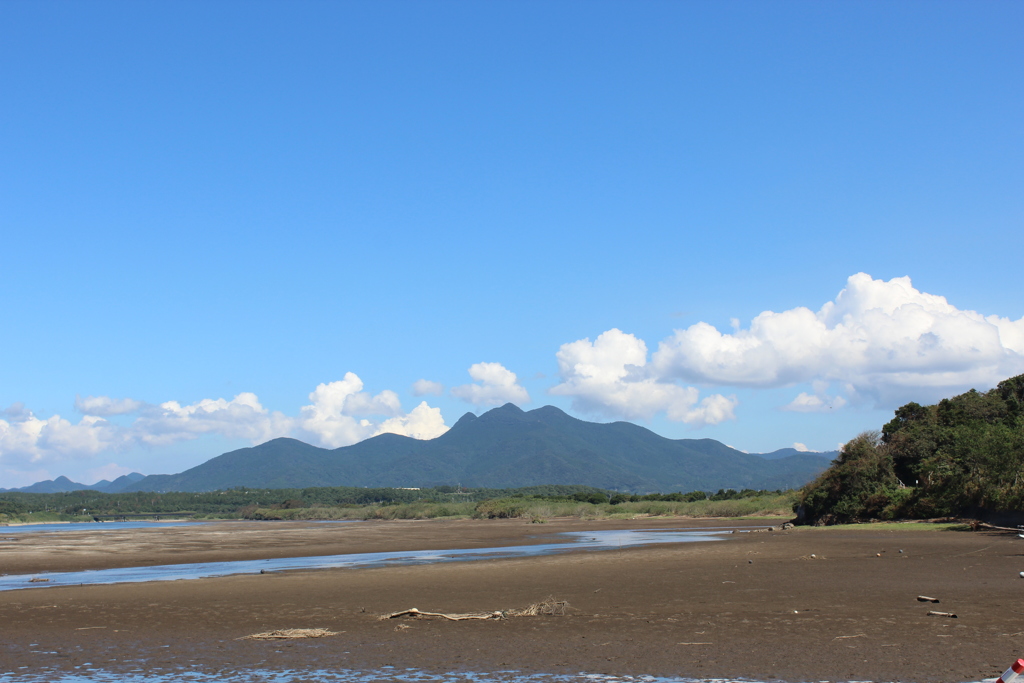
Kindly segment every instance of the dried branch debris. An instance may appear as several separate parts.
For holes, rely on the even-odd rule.
[[[276,630],[245,636],[237,640],[270,640],[293,639],[320,638],[329,636],[338,635],[339,632],[334,632],[321,628],[303,629],[290,629]]]
[[[487,613],[486,612],[478,613],[451,614],[420,611],[416,608],[412,608],[379,617],[380,620],[386,620],[405,616],[429,618],[441,618],[452,621],[473,620],[502,619],[502,612],[498,611]]]
[[[553,616],[564,616],[569,606],[568,601],[555,600],[552,596],[538,603],[534,603],[523,609],[516,609],[505,611],[506,616],[522,617],[531,616],[540,616],[544,615]]]
[[[465,613],[450,613],[428,612],[413,608],[380,616],[379,620],[387,620],[406,616],[416,618],[438,618],[453,621],[503,619],[514,617],[526,617],[546,615],[557,616],[563,616],[569,607],[568,602],[556,600],[550,597],[540,602],[531,604],[525,608],[500,611]]]

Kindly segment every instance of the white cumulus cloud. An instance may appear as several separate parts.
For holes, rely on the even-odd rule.
[[[217,434],[231,438],[245,439],[255,444],[287,434],[293,425],[291,419],[279,412],[271,412],[262,406],[254,393],[243,392],[230,399],[203,399],[191,404],[182,405],[175,401],[168,401],[156,406],[147,405],[129,429],[129,434],[141,444],[161,446],[207,434]]]
[[[823,413],[841,408],[848,402],[841,396],[830,396],[826,395],[812,394],[805,392],[801,392],[788,404],[781,409],[793,412],[802,412],[806,413],[819,412]]]
[[[355,373],[347,372],[342,380],[321,384],[308,397],[319,410],[353,416],[384,415],[397,415],[401,410],[400,402],[395,392],[386,389],[375,396],[363,391],[363,382]]]
[[[728,332],[701,321],[662,340],[648,362],[648,347],[643,340],[614,328],[591,340],[584,339],[562,345],[557,355],[561,380],[549,393],[571,397],[576,410],[630,419],[647,418],[663,412],[669,419],[699,426],[735,419],[736,398],[716,393],[699,401],[698,390],[686,383],[731,387],[774,388],[810,383],[814,391],[800,393],[782,409],[797,412],[830,412],[852,401],[870,401],[887,408],[910,400],[930,401],[974,387],[983,388],[1024,371],[1024,318],[1017,320],[958,309],[943,297],[918,291],[907,276],[882,282],[860,272],[848,278],[845,289],[815,312],[804,306],[781,312],[765,311],[754,318],[746,329],[734,318]],[[845,396],[827,390],[835,383]]]
[[[420,439],[435,438],[447,430],[440,409],[430,407],[425,401],[407,414],[403,413],[397,394],[389,389],[373,394],[363,391],[363,381],[350,371],[339,381],[321,384],[309,394],[310,404],[302,407],[294,417],[266,409],[254,393],[243,392],[230,399],[203,399],[186,405],[174,400],[155,405],[131,398],[119,399],[101,396],[76,397],[75,405],[84,415],[76,424],[57,414],[44,420],[18,403],[0,412],[0,465],[7,478],[19,480],[19,472],[42,471],[40,465],[74,458],[87,459],[136,447],[162,447],[212,434],[258,444],[277,437],[294,435],[321,446],[332,447],[344,446],[384,432],[397,433]],[[97,478],[113,478],[125,473],[112,463],[90,471]],[[134,416],[129,424],[117,424],[102,417],[111,415]]]
[[[88,396],[84,398],[77,396],[74,405],[76,410],[84,415],[90,415],[103,417],[133,413],[145,406],[144,402],[132,399],[115,399],[104,396]]]
[[[444,386],[440,383],[424,379],[420,379],[412,384],[412,391],[413,395],[419,397],[429,395],[440,396],[444,391]]]
[[[407,414],[390,418],[378,425],[374,435],[385,433],[394,433],[418,439],[433,439],[446,432],[448,428],[445,424],[439,408],[431,407],[424,401]]]
[[[613,328],[601,334],[592,342],[587,338],[562,345],[556,356],[562,382],[549,390],[552,395],[572,397],[574,409],[613,418],[648,419],[663,411],[670,420],[698,426],[713,424],[735,418],[734,410],[737,403],[736,398],[714,395],[699,401],[699,390],[664,381],[648,372],[647,363],[648,350],[643,340]]]
[[[876,403],[890,405],[916,396],[916,400],[936,398],[974,386],[990,386],[1004,378],[1024,372],[1024,318],[1016,321],[955,308],[944,297],[917,291],[907,276],[882,282],[860,272],[850,277],[835,301],[825,303],[817,312],[801,307],[777,313],[768,310],[755,317],[748,328],[724,333],[703,321],[679,331],[660,343],[652,358],[654,374],[660,378],[719,385],[768,388],[817,381],[843,383],[849,396],[871,397]],[[821,396],[807,395],[791,404],[791,409],[814,409]]]
[[[0,457],[9,462],[13,460],[24,463],[35,463],[48,459],[62,459],[70,457],[87,457],[120,445],[125,439],[119,428],[99,417],[86,415],[76,424],[56,414],[43,420],[21,406],[17,406],[4,412],[8,420],[0,419]]]
[[[429,406],[412,417],[412,413],[403,416],[399,399],[393,391],[386,390],[374,395],[364,392],[362,379],[349,371],[342,380],[320,385],[308,396],[312,404],[302,407],[297,422],[297,428],[317,445],[334,448],[352,444],[384,431],[404,434],[416,438],[433,438],[415,434],[439,434],[437,424],[431,425],[432,414],[428,414]],[[389,418],[382,423],[375,422],[367,418],[372,416]],[[438,408],[436,418],[444,426]],[[389,424],[389,429],[380,430],[381,424]]]
[[[471,377],[476,383],[463,385],[455,387],[451,390],[452,395],[475,405],[487,406],[500,405],[511,402],[517,404],[530,403],[530,398],[526,389],[519,385],[515,373],[505,368],[502,364],[494,362],[481,362],[471,366],[468,371]]]
[[[713,394],[701,400],[699,404],[678,417],[674,417],[671,411],[666,412],[669,419],[680,421],[698,427],[718,424],[725,421],[736,419],[735,410],[739,402],[734,395],[726,396],[719,394]]]

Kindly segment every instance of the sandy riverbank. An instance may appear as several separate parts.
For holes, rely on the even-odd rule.
[[[196,667],[211,671],[252,668],[374,668],[385,665],[440,670],[579,672],[789,680],[964,681],[995,677],[1024,651],[1023,567],[1024,543],[1013,534],[877,528],[810,529],[731,535],[727,540],[519,559],[373,569],[313,571],[175,582],[31,589],[0,593],[0,671],[68,670],[87,661],[111,670],[158,666]],[[30,534],[0,544],[0,572],[23,574],[105,567],[394,550],[480,547],[545,542],[536,535],[589,529],[706,527],[733,523],[713,520],[646,519],[627,521],[563,520],[535,526],[519,520],[392,522],[345,524],[227,522],[181,528]],[[550,595],[570,602],[569,615],[474,622],[404,621],[405,629],[375,616],[412,607],[430,611],[463,612],[521,607]],[[281,642],[237,641],[240,636],[273,629],[317,627],[343,632],[328,639]],[[958,619],[925,616],[930,608],[957,613]],[[941,598],[938,606],[916,602],[919,593]]]

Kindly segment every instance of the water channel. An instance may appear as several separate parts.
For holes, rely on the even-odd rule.
[[[245,574],[316,569],[373,567],[527,557],[577,551],[596,551],[655,544],[719,540],[730,531],[724,528],[716,530],[610,530],[551,534],[552,542],[539,544],[467,549],[399,551],[198,563],[192,563],[65,572],[50,572],[28,575],[0,575],[0,591],[65,586],[183,580]]]

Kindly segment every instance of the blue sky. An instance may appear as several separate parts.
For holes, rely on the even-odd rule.
[[[177,472],[230,449],[285,435],[335,447],[387,430],[422,437],[437,435],[464,413],[511,400],[527,409],[551,403],[587,420],[629,419],[672,438],[714,438],[747,451],[768,451],[798,443],[822,451],[881,424],[906,400],[926,402],[1024,372],[1024,302],[1021,282],[1024,134],[1024,6],[1018,3],[226,2],[8,2],[0,5],[0,413],[0,488],[65,474],[86,483],[128,471]]]

